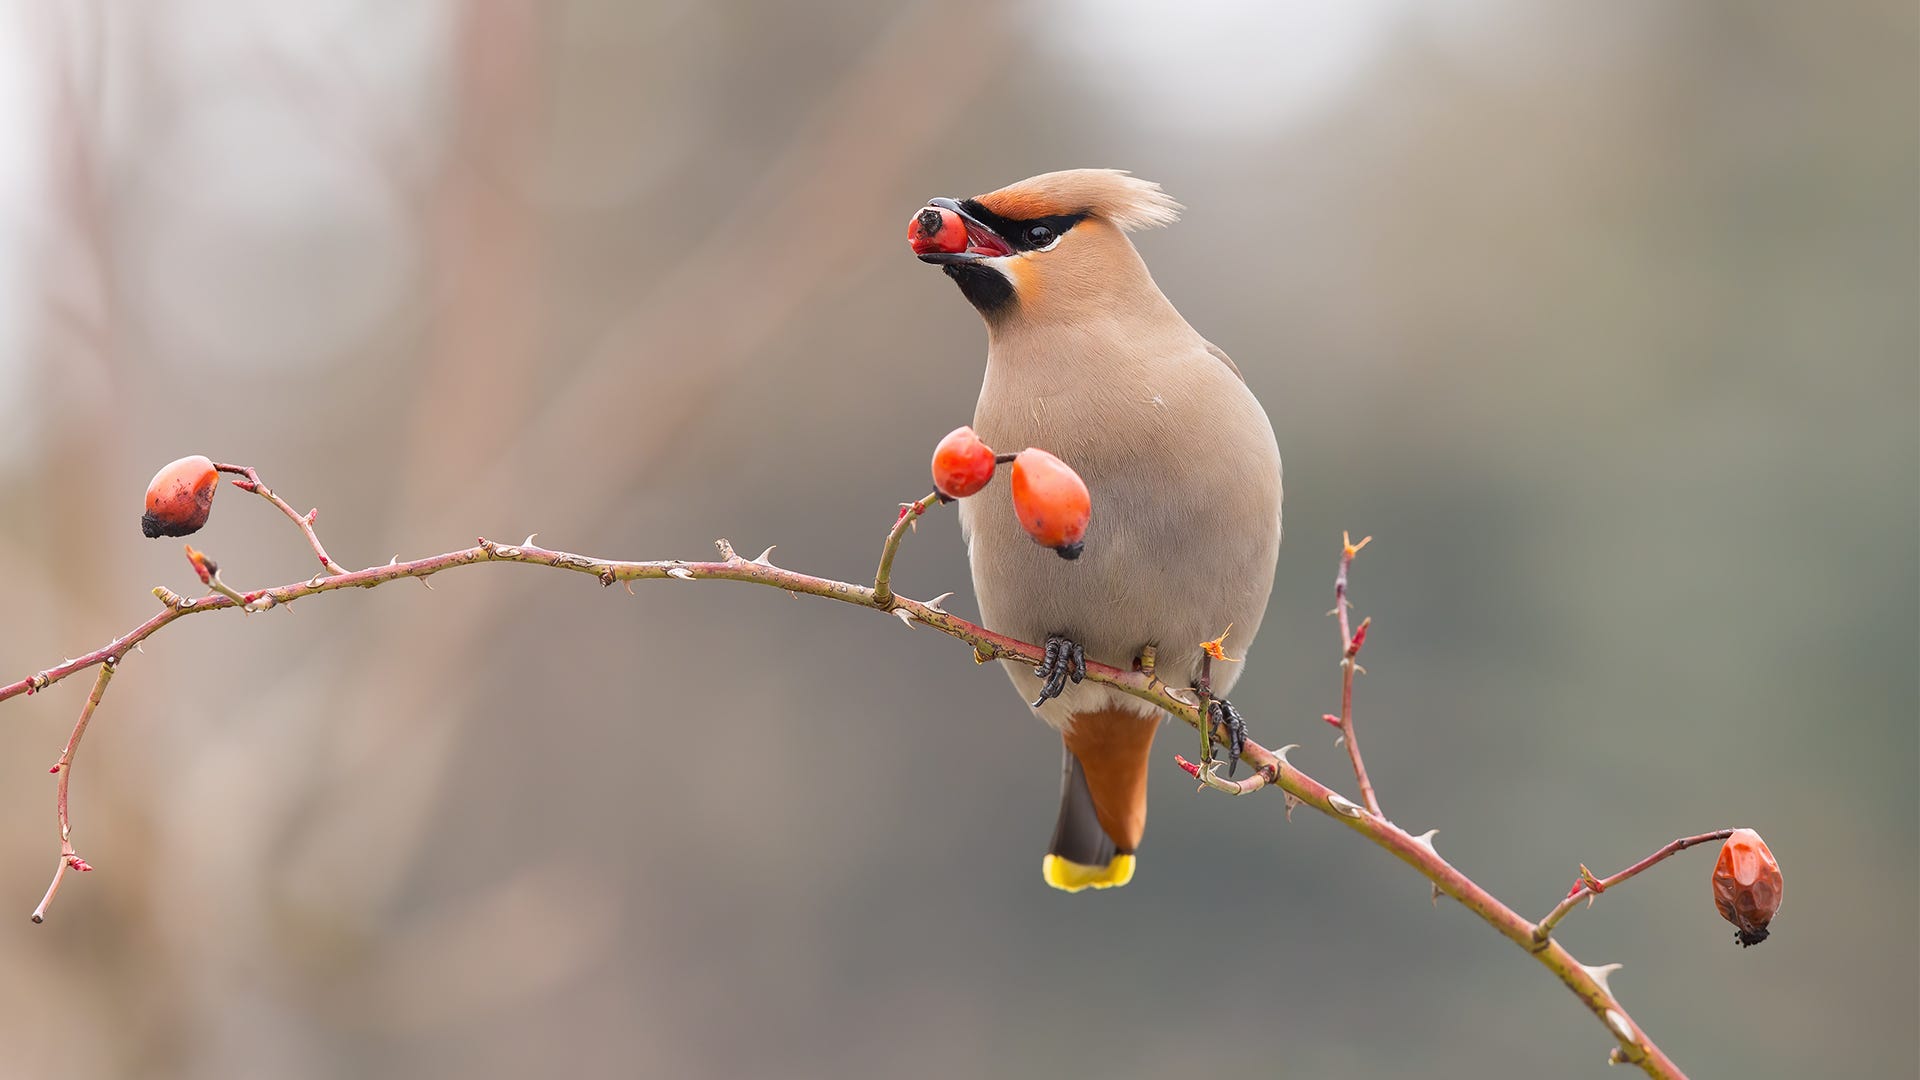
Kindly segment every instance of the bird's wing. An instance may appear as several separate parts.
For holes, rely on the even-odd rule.
[[[1204,342],[1206,350],[1213,356],[1223,363],[1244,383],[1245,379],[1237,366],[1225,352],[1216,345],[1210,342]]]

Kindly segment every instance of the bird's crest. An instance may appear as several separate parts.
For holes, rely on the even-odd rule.
[[[1076,169],[1039,174],[973,199],[994,213],[1011,220],[1024,221],[1059,215],[1085,214],[1107,220],[1124,231],[1164,226],[1177,221],[1182,206],[1163,191],[1159,184],[1113,169]]]

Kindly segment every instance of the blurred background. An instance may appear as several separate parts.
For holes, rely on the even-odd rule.
[[[9,680],[101,644],[155,611],[150,587],[197,588],[177,544],[138,536],[141,490],[159,465],[189,452],[256,465],[356,568],[502,537],[620,558],[706,557],[716,536],[814,574],[867,578],[898,502],[924,493],[933,442],[972,415],[985,335],[951,284],[907,254],[904,222],[931,195],[967,196],[1054,167],[1120,166],[1164,183],[1190,212],[1138,242],[1167,294],[1238,363],[1272,415],[1288,467],[1287,539],[1267,623],[1237,697],[1259,738],[1343,790],[1353,782],[1320,714],[1338,704],[1331,584],[1342,529],[1377,537],[1355,570],[1358,610],[1375,618],[1357,716],[1386,811],[1525,914],[1543,914],[1585,863],[1606,874],[1682,834],[1746,824],[1768,838],[1789,879],[1773,940],[1742,952],[1710,905],[1711,850],[1686,854],[1569,920],[1561,936],[1583,961],[1625,963],[1612,984],[1659,1042],[1699,1076],[1915,1075],[1920,561],[1919,98],[1915,11],[1909,2],[1542,5],[1508,0],[1130,3],[133,3],[13,1],[0,10],[0,665]],[[1057,797],[1059,743],[955,643],[851,608],[725,584],[604,590],[590,579],[504,565],[172,627],[130,658],[96,718],[73,781],[76,845],[99,871],[69,880],[46,926],[26,921],[55,863],[52,763],[89,686],[85,676],[0,708],[0,1076],[83,1077],[587,1076],[765,1077],[1602,1076],[1608,1039],[1545,971],[1386,856],[1316,815],[1196,793],[1166,757],[1140,873],[1129,889],[1067,897],[1039,880]],[[303,579],[312,557],[271,507],[230,491],[197,542],[241,588]],[[896,587],[974,613],[956,523],[934,513],[903,550]]]

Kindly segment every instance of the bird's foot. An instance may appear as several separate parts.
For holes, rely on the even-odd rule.
[[[1213,736],[1214,724],[1226,728],[1226,754],[1227,776],[1232,778],[1237,768],[1238,761],[1244,748],[1246,736],[1246,725],[1239,711],[1226,699],[1213,699],[1210,704],[1210,714],[1209,737]]]
[[[1060,696],[1069,681],[1078,684],[1084,679],[1086,672],[1084,649],[1082,645],[1058,634],[1048,635],[1043,661],[1036,667],[1035,674],[1043,683],[1040,696],[1031,703],[1032,708],[1040,708],[1047,700]]]

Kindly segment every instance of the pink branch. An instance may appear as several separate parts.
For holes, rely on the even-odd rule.
[[[346,574],[346,570],[331,559],[312,526],[317,518],[317,508],[304,515],[300,514],[289,504],[265,485],[253,467],[214,463],[214,468],[219,471],[242,477],[231,482],[238,488],[260,495],[279,509],[298,527],[327,572],[335,575]]]
[[[67,813],[68,777],[79,740],[119,662],[145,639],[179,618],[210,611],[267,608],[322,593],[377,586],[405,578],[425,579],[456,567],[495,562],[523,563],[591,575],[603,585],[657,579],[741,581],[831,599],[888,613],[969,643],[978,661],[1003,659],[1038,665],[1044,650],[944,612],[936,605],[895,595],[889,585],[894,555],[910,524],[936,502],[932,496],[907,505],[889,533],[873,586],[812,576],[772,565],[767,554],[743,560],[723,539],[718,562],[611,560],[537,547],[530,542],[506,546],[483,538],[473,547],[348,573],[331,560],[312,529],[314,514],[300,515],[266,488],[252,468],[222,465],[218,469],[243,476],[235,484],[265,497],[295,522],[330,575],[237,595],[210,594],[189,599],[163,587],[154,589],[164,610],[103,647],[0,688],[0,701],[36,692],[90,667],[102,669],[56,770],[60,775],[57,800],[63,851],[52,883],[34,918],[39,922],[68,870],[90,869],[72,850]],[[1182,768],[1214,789],[1240,795],[1275,786],[1289,796],[1288,806],[1306,805],[1359,833],[1420,873],[1440,893],[1454,898],[1549,969],[1594,1013],[1618,1044],[1612,1056],[1662,1080],[1684,1080],[1684,1073],[1640,1030],[1605,984],[1606,968],[1587,968],[1547,935],[1578,899],[1621,882],[1683,848],[1727,835],[1726,831],[1678,840],[1605,882],[1585,876],[1582,884],[1538,926],[1516,913],[1436,854],[1431,833],[1413,836],[1381,815],[1352,733],[1351,687],[1368,622],[1349,630],[1347,573],[1363,542],[1345,544],[1336,585],[1336,606],[1343,642],[1343,703],[1340,724],[1366,806],[1356,804],[1291,766],[1284,754],[1247,739],[1241,756],[1255,769],[1253,777],[1236,782],[1219,778],[1212,767],[1175,758]],[[1190,691],[1163,683],[1144,654],[1141,669],[1130,671],[1088,661],[1085,677],[1146,701],[1204,732],[1210,725],[1205,696],[1189,701]]]
[[[1543,945],[1549,938],[1553,929],[1585,898],[1589,904],[1601,893],[1633,877],[1679,852],[1696,845],[1726,839],[1732,835],[1733,829],[1724,829],[1674,840],[1635,864],[1605,879],[1596,879],[1585,866],[1581,866],[1581,875],[1567,895],[1534,929],[1535,944]]]
[[[1352,701],[1355,674],[1362,669],[1357,665],[1357,657],[1364,643],[1371,619],[1363,620],[1357,631],[1349,628],[1348,580],[1350,567],[1355,557],[1372,540],[1370,535],[1356,544],[1343,532],[1343,551],[1336,579],[1336,606],[1342,649],[1342,703],[1337,722],[1364,802],[1370,812],[1380,817],[1382,812],[1358,745],[1354,726]]]
[[[46,911],[54,899],[69,868],[81,872],[91,871],[92,867],[78,856],[71,842],[71,829],[68,809],[69,784],[73,760],[92,716],[98,706],[115,671],[116,662],[106,661],[101,664],[99,673],[61,756],[51,770],[58,776],[57,785],[56,808],[61,846],[59,861],[48,889],[30,918],[37,924],[44,921]]]

